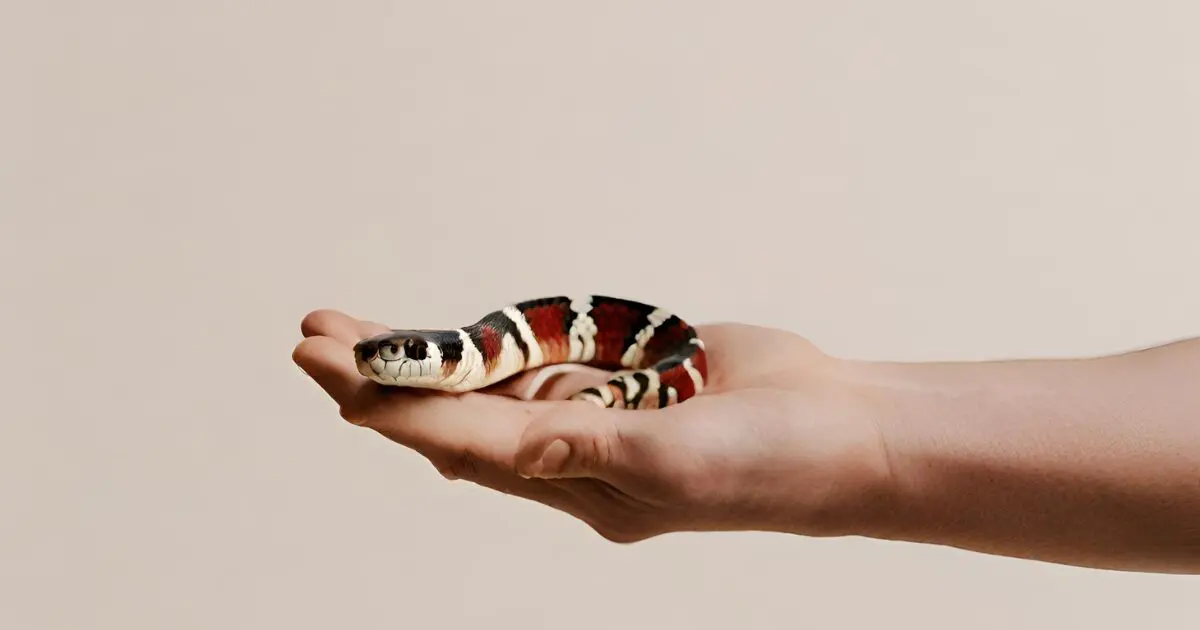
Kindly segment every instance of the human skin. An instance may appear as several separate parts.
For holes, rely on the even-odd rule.
[[[536,373],[531,372],[483,391],[458,395],[380,387],[357,374],[352,345],[388,327],[324,309],[305,316],[293,360],[330,395],[347,421],[373,430],[427,458],[440,473],[549,506],[581,520],[609,541],[629,543],[672,532],[756,530],[812,536],[855,536],[953,546],[979,552],[1108,569],[1200,574],[1200,363],[1200,339],[1117,355],[1074,359],[945,363],[892,363],[846,360],[828,355],[800,336],[781,330],[738,324],[696,326],[707,347],[710,378],[702,395],[665,409],[629,411],[564,400],[577,390],[603,382],[608,374],[588,368],[562,370],[531,399],[524,397]]]

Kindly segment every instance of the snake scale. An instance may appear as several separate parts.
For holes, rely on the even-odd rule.
[[[364,376],[384,386],[421,388],[460,393],[484,388],[522,372],[544,366],[580,364],[614,372],[604,386],[585,388],[568,398],[592,403],[608,408],[639,409],[662,408],[688,399],[702,392],[708,375],[704,343],[692,326],[665,309],[632,300],[598,295],[545,297],[515,303],[487,314],[472,324],[457,329],[425,330],[396,329],[359,341],[354,348],[357,369]]]

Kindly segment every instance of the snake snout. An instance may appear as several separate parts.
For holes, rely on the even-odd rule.
[[[382,342],[382,338],[375,337],[361,340],[355,345],[354,350],[356,357],[362,361],[369,361],[377,355]]]

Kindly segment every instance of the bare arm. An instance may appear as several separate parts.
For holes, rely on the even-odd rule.
[[[1142,351],[1092,359],[933,364],[851,364],[850,375],[877,410],[892,475],[888,498],[873,508],[863,534],[885,538],[942,544],[991,553],[1104,568],[1172,572],[1200,572],[1200,340],[1189,340]]]
[[[665,409],[630,412],[561,401],[568,393],[606,381],[607,373],[572,372],[546,387],[546,401],[516,401],[537,375],[529,373],[508,386],[507,395],[426,396],[414,393],[381,395],[355,368],[351,346],[383,326],[326,310],[306,317],[294,358],[338,404],[343,417],[424,454],[441,474],[540,502],[575,516],[612,541],[632,542],[675,531],[766,530],[818,536],[856,535],[954,546],[987,553],[1097,567],[1147,571],[1200,573],[1200,339],[1115,356],[1069,360],[910,364],[849,361],[827,356],[802,338],[782,330],[735,324],[703,326],[711,376],[702,395]]]

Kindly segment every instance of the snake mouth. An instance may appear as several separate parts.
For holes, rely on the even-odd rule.
[[[375,381],[387,381],[387,361],[380,356],[381,348],[386,344],[396,345],[392,339],[395,333],[386,333],[360,340],[353,349],[356,365],[360,374]]]
[[[363,339],[356,343],[353,349],[354,354],[357,362],[368,362],[375,358],[378,354],[382,345],[393,337],[392,333],[387,333]]]
[[[424,338],[398,331],[393,331],[358,341],[353,350],[356,365],[360,374],[383,385],[434,386],[441,380],[441,361],[440,350]]]

